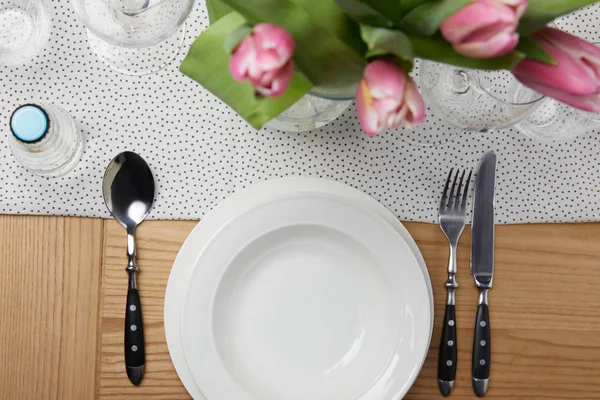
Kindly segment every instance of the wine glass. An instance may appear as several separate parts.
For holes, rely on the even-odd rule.
[[[509,127],[526,117],[539,106],[544,96],[523,85],[508,71],[494,71],[472,70],[429,61],[421,61],[419,68],[420,89],[426,104],[447,122],[459,128],[471,131],[486,132],[492,129],[501,129]]]
[[[73,0],[75,11],[88,29],[88,41],[92,49],[101,60],[115,70],[128,75],[144,75],[156,72],[170,63],[180,51],[185,34],[185,21],[194,6],[194,0]]]
[[[0,0],[0,64],[10,66],[14,66],[26,63],[41,51],[45,46],[50,36],[51,22],[44,3],[42,0]]]

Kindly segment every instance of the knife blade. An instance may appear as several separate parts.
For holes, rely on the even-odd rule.
[[[475,181],[473,210],[471,259],[471,272],[474,278],[476,286],[479,290],[478,306],[476,316],[472,358],[472,383],[475,394],[480,397],[484,395],[489,387],[491,354],[491,341],[488,300],[488,291],[492,288],[494,269],[494,194],[497,158],[494,152],[489,152],[484,155],[480,163]]]

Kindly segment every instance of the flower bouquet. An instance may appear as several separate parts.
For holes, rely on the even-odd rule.
[[[521,83],[545,95],[586,111],[600,111],[600,47],[547,25],[556,18],[596,2],[596,0],[206,0],[211,25],[195,40],[180,68],[182,72],[208,89],[257,129],[290,107],[311,91],[355,95],[357,112],[361,126],[367,134],[372,135],[403,125],[411,127],[424,120],[426,107],[415,83],[409,75],[417,57],[469,69],[494,70],[510,70]]]

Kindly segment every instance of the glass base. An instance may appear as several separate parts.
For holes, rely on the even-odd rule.
[[[550,98],[545,98],[540,106],[524,119],[515,126],[523,135],[542,142],[561,141],[574,138],[586,132],[587,130],[592,128],[594,121],[585,118],[582,112],[562,103]]]
[[[290,132],[304,132],[319,128],[338,118],[351,104],[353,100],[336,100],[319,97],[311,94],[308,94],[281,114],[266,124],[265,127],[269,129]]]
[[[49,40],[51,28],[51,22],[44,9],[38,9],[37,14],[14,8],[3,8],[0,1],[0,65],[5,65],[11,67],[25,64],[32,59],[43,50]]]
[[[72,171],[80,161],[84,151],[85,147],[85,141],[82,136],[77,142],[77,146],[73,154],[67,162],[59,167],[55,169],[47,171],[30,169],[30,171],[37,175],[44,177],[50,178],[57,177],[64,175]]]
[[[178,55],[182,46],[186,31],[186,24],[184,23],[177,31],[165,40],[155,45],[137,48],[131,48],[115,46],[101,39],[88,30],[88,41],[91,48],[100,59],[112,69],[121,73],[128,75],[140,76],[155,73],[171,63]]]

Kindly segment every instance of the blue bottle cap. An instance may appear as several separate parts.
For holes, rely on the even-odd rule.
[[[49,119],[47,113],[39,106],[32,104],[29,104],[18,107],[13,113],[10,119],[10,124],[11,130],[15,137],[23,142],[30,143],[36,142],[42,139],[48,131],[49,125]]]

